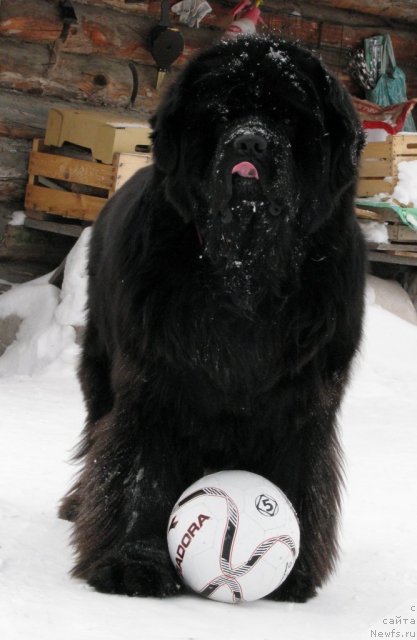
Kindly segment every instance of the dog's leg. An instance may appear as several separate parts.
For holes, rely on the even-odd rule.
[[[92,442],[96,422],[110,411],[113,403],[113,395],[110,382],[110,363],[103,347],[100,343],[97,331],[93,323],[89,320],[85,329],[82,357],[79,372],[79,377],[86,402],[87,414],[86,422],[81,443],[74,457],[75,460],[83,458],[89,450]],[[58,514],[60,518],[74,521],[78,514],[82,497],[82,488],[80,479],[78,479],[60,503]]]
[[[340,507],[341,469],[341,454],[332,418],[322,416],[321,423],[307,424],[294,450],[290,455],[291,468],[286,471],[288,477],[282,477],[282,468],[277,478],[270,478],[284,490],[296,510],[300,525],[300,552],[292,571],[282,586],[268,597],[277,600],[303,602],[316,595],[317,588],[321,586],[333,571],[338,556],[337,530]]]
[[[166,541],[166,530],[170,512],[182,488],[172,434],[173,412],[163,418],[157,405],[143,407],[124,398],[116,402],[114,409],[96,424],[94,442],[87,453],[84,470],[80,479],[83,495],[79,513],[75,522],[74,539],[79,558],[72,574],[86,580],[99,591],[144,596],[163,596],[178,593],[182,587],[169,558]]]

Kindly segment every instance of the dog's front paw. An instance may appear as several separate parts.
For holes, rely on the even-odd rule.
[[[302,603],[317,595],[316,587],[308,574],[301,571],[294,570],[280,587],[267,596],[267,598],[277,601],[284,601]]]
[[[116,550],[101,561],[95,564],[87,576],[88,583],[100,592],[123,594],[131,596],[156,597],[164,597],[179,594],[184,588],[171,562],[167,551],[161,544],[151,540],[126,543],[120,550]]]

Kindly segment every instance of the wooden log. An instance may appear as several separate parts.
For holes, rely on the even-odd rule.
[[[381,33],[380,29],[376,25],[367,27],[343,25],[325,22],[321,25],[320,42],[320,49],[327,48],[337,48],[348,52],[362,45],[364,39],[377,35]],[[417,39],[415,33],[393,29],[389,31],[393,45],[397,64],[400,66],[404,64],[414,64],[417,57]]]
[[[405,22],[408,21],[415,23],[417,22],[416,8],[414,0],[395,0],[395,3],[391,0],[358,0],[318,0],[318,2],[304,2],[305,5],[310,4],[316,7],[320,6],[324,7],[328,6],[337,9],[341,9],[366,14],[379,16],[384,18],[397,20]],[[268,0],[268,4],[273,5],[273,0]]]
[[[109,7],[132,14],[144,14],[148,13],[150,2],[149,0],[83,0],[79,0],[80,4],[85,4],[94,5],[98,7]]]
[[[71,53],[94,54],[103,55],[118,59],[131,60],[150,65],[154,63],[150,54],[147,44],[147,36],[154,23],[148,17],[140,15],[131,16],[123,13],[119,13],[107,8],[101,9],[95,6],[88,6],[74,1],[73,5],[77,16],[78,22],[70,32],[62,47],[63,51]]]
[[[386,19],[417,23],[417,14],[414,0],[367,0],[305,0],[301,2],[297,0],[290,4],[287,0],[264,0],[263,11],[268,10],[278,11],[282,10],[291,11],[297,11],[302,13],[309,12],[316,15],[328,9],[333,11],[356,12],[361,15],[370,15]],[[107,6],[129,13],[153,15],[158,18],[160,14],[160,2],[155,0],[78,0],[84,4],[93,4],[99,7]],[[238,0],[227,0],[223,2],[210,0],[214,15],[222,17],[226,13],[230,15],[231,8],[236,5]],[[171,5],[177,0],[171,0]]]
[[[0,39],[0,86],[10,89],[58,97],[62,99],[86,101],[93,105],[122,106],[126,107],[130,105],[134,84],[132,73],[127,62],[120,62],[99,56],[90,56],[60,53],[56,61],[52,59],[46,46],[28,43],[23,47],[16,41]]]
[[[0,86],[21,91],[27,91],[33,93],[42,93],[43,89],[43,85],[50,61],[50,55],[47,47],[39,44],[27,43],[23,47],[20,42],[6,39],[0,39]]]
[[[386,22],[377,15],[368,16],[367,23],[363,22],[364,14],[358,13],[354,14],[319,3],[320,11],[317,19],[317,7],[307,2],[297,3],[296,10],[286,2],[267,0],[262,6],[264,18],[269,27],[286,37],[300,41],[317,50],[331,69],[335,70],[350,90],[360,94],[360,88],[356,86],[346,71],[350,50],[359,46],[364,38],[387,30]],[[92,54],[126,60],[151,66],[153,62],[147,47],[147,38],[159,15],[160,0],[153,0],[147,3],[99,2],[76,0],[72,3],[79,21],[69,31],[65,40],[60,44],[59,49],[67,53]],[[179,26],[184,35],[186,46],[176,66],[180,66],[198,50],[212,43],[220,34],[219,28],[225,28],[231,19],[230,11],[233,3],[220,4],[213,2],[213,11],[217,32],[203,26],[199,30]],[[398,62],[406,72],[409,88],[409,95],[413,96],[417,87],[417,72],[415,68],[417,53],[417,43],[414,32],[407,31],[411,26],[404,25],[401,29],[390,29]],[[25,29],[15,31],[4,29],[7,36],[35,41],[39,33],[40,40],[59,35],[57,9],[47,2],[51,14],[51,7],[55,12],[56,25],[49,36],[43,36],[41,30],[36,29],[32,32]],[[6,0],[6,14],[18,18],[19,10],[23,20],[27,19],[26,2]],[[46,0],[28,0],[30,12],[35,16],[41,16]],[[178,19],[171,13],[174,22]],[[26,90],[21,82],[22,89]]]
[[[100,8],[110,8],[132,15],[147,15],[159,20],[161,13],[161,5],[160,0],[77,0],[78,4],[91,5]],[[210,0],[210,5],[213,10],[211,14],[209,14],[203,19],[202,24],[212,24],[215,20],[217,24],[219,19],[226,17],[230,20],[231,11],[238,1],[228,0],[222,1]],[[170,18],[175,23],[175,16],[171,13]],[[170,5],[174,4],[179,0],[170,0]]]
[[[60,35],[62,31],[63,25],[60,17],[57,3],[50,0],[15,0],[2,0],[1,4],[0,23],[0,35],[6,37],[43,44],[53,43]]]
[[[265,22],[269,30],[274,30],[278,35],[291,40],[298,40],[309,46],[316,48],[319,46],[319,23],[311,19],[305,19],[298,15],[278,14],[269,13],[265,15]]]
[[[99,54],[121,59],[130,60],[152,66],[154,62],[149,50],[148,41],[149,33],[156,23],[155,19],[139,15],[134,17],[107,9],[100,9],[94,6],[87,6],[77,2],[73,2],[78,20],[78,24],[71,29],[67,38],[62,46],[62,50],[74,53]],[[185,45],[183,53],[177,61],[176,66],[180,66],[198,50],[212,43],[214,37],[212,30],[204,29],[191,29],[177,24],[178,29],[183,33]]]
[[[0,89],[0,136],[29,139],[44,137],[49,108],[71,108],[83,110],[91,110],[91,106],[82,102],[67,102],[46,96],[32,95]],[[105,108],[96,105],[94,109],[108,114],[133,117],[137,114],[140,120],[146,119],[147,115],[139,98],[135,104],[135,108],[127,109]]]
[[[30,143],[25,140],[16,140],[5,137],[0,137],[0,201],[5,202],[13,200],[23,202],[24,192],[27,179],[27,172],[28,156],[30,149]]]
[[[40,231],[29,229],[22,225],[18,226],[9,225],[6,229],[0,248],[0,261],[14,260],[12,261],[22,260],[28,262],[40,262],[48,265],[52,267],[59,265],[63,258],[70,250],[75,242],[73,238],[65,236],[58,236]]]
[[[84,100],[95,105],[120,106],[128,107],[131,101],[134,84],[131,71],[127,63],[123,63],[99,56],[76,55],[67,53],[61,53],[56,63],[50,70],[48,74],[48,81],[46,93],[70,100]]]

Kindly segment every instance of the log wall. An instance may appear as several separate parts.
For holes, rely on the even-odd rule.
[[[32,137],[43,135],[48,111],[52,106],[68,106],[109,110],[137,115],[140,119],[147,119],[157,105],[160,95],[156,88],[156,70],[147,47],[148,32],[159,20],[160,0],[74,0],[72,4],[77,18],[76,23],[63,25],[58,0],[2,0],[0,4],[0,202],[12,209],[22,205],[26,176],[27,157]],[[265,0],[262,9],[266,28],[286,37],[300,41],[316,51],[353,94],[361,95],[347,72],[350,51],[360,45],[363,38],[388,31],[392,38],[398,63],[407,75],[409,97],[417,96],[417,14],[415,0],[322,0],[314,1]],[[230,11],[237,0],[215,0],[210,3],[214,11],[204,19],[200,29],[181,28],[186,44],[183,54],[169,76],[174,77],[177,69],[196,51],[218,39],[230,20]],[[177,19],[171,14],[173,23]]]

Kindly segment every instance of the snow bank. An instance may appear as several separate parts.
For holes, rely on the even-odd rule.
[[[61,300],[55,312],[55,319],[60,325],[67,326],[83,326],[85,323],[85,315],[87,296],[87,272],[86,272],[88,248],[91,235],[91,228],[86,228],[67,257],[61,293]]]
[[[57,358],[63,349],[74,341],[74,329],[70,327],[63,327],[56,322],[54,318],[55,312],[59,303],[60,293],[58,288],[47,284],[31,284],[14,287],[0,297],[0,317],[4,318],[11,315],[16,315],[23,320],[20,326],[16,339],[7,349],[0,359],[0,375],[7,375],[13,373],[30,375],[42,369]]]
[[[417,312],[409,296],[399,283],[393,280],[385,280],[369,275],[367,279],[367,287],[366,292],[367,298],[367,302],[381,307],[384,309],[410,323],[417,325]]]
[[[84,311],[86,303],[86,259],[91,229],[87,228],[67,257],[62,290],[48,283],[49,276],[45,276],[31,282],[14,286],[0,296],[0,319],[15,316],[22,319],[15,341],[7,349],[0,359],[0,376],[15,374],[26,375],[33,375],[59,359],[67,349],[75,351],[75,327],[84,325]]]
[[[396,185],[392,194],[392,199],[398,201],[402,206],[409,207],[417,207],[417,161],[404,161],[399,163],[398,168],[398,180]]]

